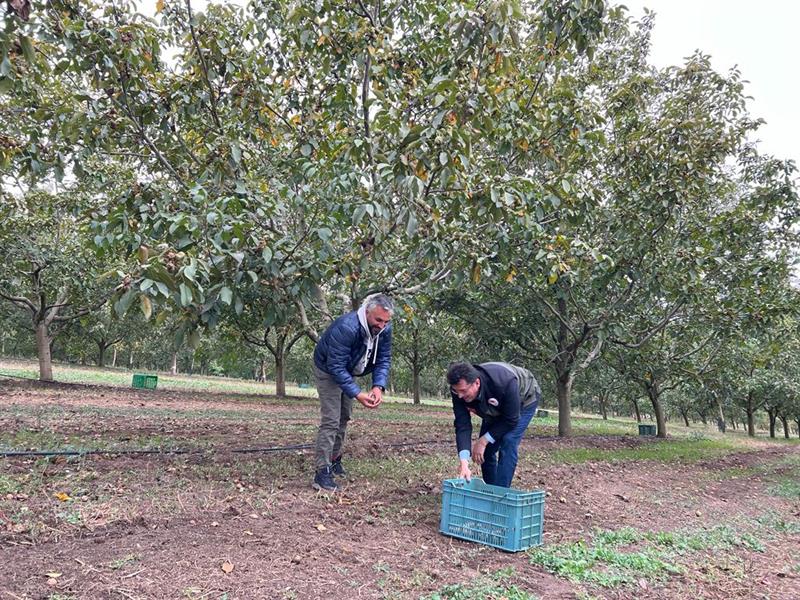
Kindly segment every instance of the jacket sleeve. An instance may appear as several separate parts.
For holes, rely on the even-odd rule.
[[[507,384],[502,394],[502,398],[498,398],[501,414],[492,423],[488,429],[488,432],[495,441],[499,441],[503,436],[514,428],[519,423],[521,403],[519,392],[519,386],[516,378],[512,378]]]
[[[392,346],[392,334],[391,325],[380,334],[377,352],[378,352],[375,362],[375,367],[372,373],[372,382],[373,386],[387,387],[389,372],[391,364]]]
[[[471,447],[472,425],[471,416],[466,406],[465,402],[453,394],[451,394],[454,416],[454,424],[456,437],[457,451],[460,452],[463,450],[471,451]]]
[[[325,369],[348,397],[354,398],[361,392],[361,388],[356,384],[354,379],[348,370],[348,363],[350,359],[350,350],[354,343],[357,343],[357,333],[349,330],[349,328],[340,324],[332,330],[328,342],[326,365]]]

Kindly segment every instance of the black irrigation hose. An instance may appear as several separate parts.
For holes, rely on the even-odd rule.
[[[68,386],[92,388],[104,388],[109,386],[101,384],[97,384],[65,381],[47,380],[43,380],[33,377],[29,377],[9,374],[0,372],[0,377],[12,379],[16,379],[35,382],[40,384],[56,386]]]
[[[182,449],[132,450],[128,449],[113,450],[86,449],[88,450],[42,451],[0,451],[0,457],[32,457],[65,456],[106,455],[179,455],[190,454],[219,453],[221,450]],[[227,450],[231,453],[264,453],[287,452],[301,450],[307,450],[313,448],[314,444],[308,443],[283,446],[252,448],[246,448]],[[397,447],[451,443],[451,440],[424,440],[426,441],[403,442],[387,444],[383,446],[393,448]]]

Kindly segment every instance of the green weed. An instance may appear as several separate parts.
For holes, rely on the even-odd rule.
[[[138,562],[142,559],[138,554],[129,554],[125,556],[115,560],[111,561],[108,566],[113,570],[117,570],[122,568],[133,563]]]
[[[771,487],[766,491],[773,495],[791,499],[800,499],[800,481],[793,479],[784,479],[777,484]]]
[[[469,584],[459,584],[449,585],[430,595],[424,596],[421,600],[490,600],[502,599],[509,600],[536,600],[536,597],[531,595],[514,585],[508,585],[507,581],[513,574],[513,569],[504,569],[493,574],[482,577]]]

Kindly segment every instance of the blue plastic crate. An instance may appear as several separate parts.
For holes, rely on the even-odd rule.
[[[443,534],[495,547],[510,552],[522,551],[532,546],[541,545],[544,519],[544,491],[523,491],[486,484],[480,479],[472,478],[468,483],[463,479],[447,479],[442,484],[443,495],[440,530]]]

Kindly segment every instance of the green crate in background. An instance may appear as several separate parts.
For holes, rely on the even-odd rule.
[[[149,389],[156,389],[158,380],[158,376],[154,375],[138,374],[134,374],[132,380],[132,387],[136,388]]]
[[[656,436],[657,432],[656,429],[656,425],[646,424],[639,424],[639,436]]]

